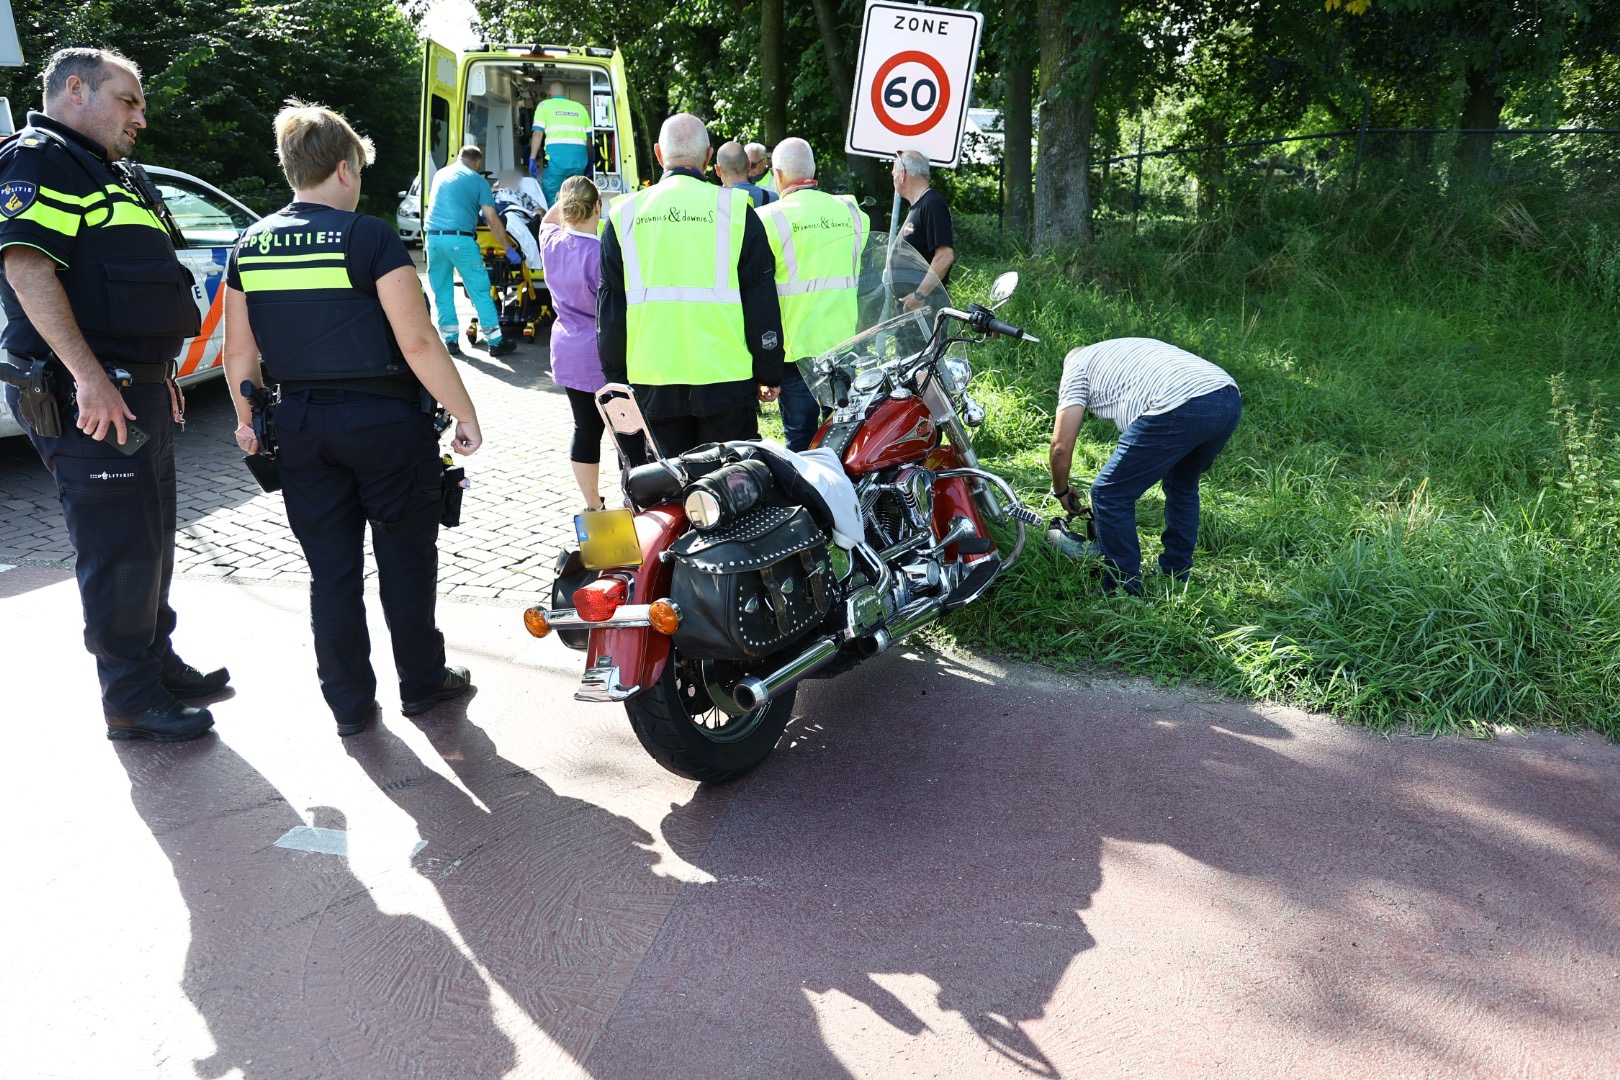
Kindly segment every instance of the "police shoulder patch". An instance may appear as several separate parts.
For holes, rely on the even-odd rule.
[[[31,182],[14,180],[0,184],[0,217],[13,218],[28,208],[36,200],[38,193],[37,185]]]

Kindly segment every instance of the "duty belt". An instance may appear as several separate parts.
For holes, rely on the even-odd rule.
[[[158,384],[167,382],[173,375],[173,365],[169,363],[159,363],[155,364],[119,364],[116,369],[128,373],[131,384]],[[108,366],[109,378],[115,369]]]

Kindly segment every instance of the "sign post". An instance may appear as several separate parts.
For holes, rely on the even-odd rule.
[[[982,13],[876,0],[867,1],[846,140],[846,153],[890,159],[902,150],[916,150],[928,158],[931,165],[953,168],[960,162],[964,129],[983,22]],[[901,196],[895,191],[888,242],[892,248],[900,222]]]

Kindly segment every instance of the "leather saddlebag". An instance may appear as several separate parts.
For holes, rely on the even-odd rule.
[[[774,653],[814,628],[828,611],[831,600],[832,573],[828,552],[828,539],[807,510],[799,506],[759,505],[727,525],[709,532],[690,531],[669,548],[674,559],[670,595],[683,614],[672,641],[683,655],[699,659],[751,659]]]

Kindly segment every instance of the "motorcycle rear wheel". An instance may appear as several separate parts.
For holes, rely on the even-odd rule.
[[[773,749],[790,719],[797,688],[793,686],[765,705],[742,716],[733,717],[715,705],[704,680],[701,662],[683,656],[673,649],[661,677],[650,689],[624,702],[633,729],[644,749],[661,765],[677,775],[702,782],[718,783],[736,779],[756,767]]]

